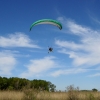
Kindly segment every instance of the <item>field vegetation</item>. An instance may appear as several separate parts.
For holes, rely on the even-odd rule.
[[[13,91],[9,90],[11,91],[0,91],[0,100],[100,100],[100,92],[91,92],[93,91],[89,92],[91,91],[86,92],[85,90],[85,92],[79,91],[62,92],[53,92],[41,91],[41,92],[37,90],[29,90],[17,91]]]
[[[74,85],[71,85],[66,87],[66,91],[58,91],[54,88],[56,88],[56,86],[50,82],[48,82],[44,80],[31,80],[31,81],[26,79],[14,78],[15,77],[9,78],[10,79],[4,77],[0,77],[0,100],[100,100],[100,92],[96,89],[95,88],[91,90],[79,90],[79,87],[76,87],[75,89]]]

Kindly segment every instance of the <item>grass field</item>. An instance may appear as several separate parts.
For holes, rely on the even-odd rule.
[[[77,91],[65,92],[49,92],[43,91],[45,92],[40,92],[36,90],[32,91],[34,90],[25,90],[23,91],[0,91],[0,100],[100,100],[100,92],[82,92],[78,91],[76,92]]]

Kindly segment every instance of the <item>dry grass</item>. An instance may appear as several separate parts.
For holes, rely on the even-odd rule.
[[[37,99],[40,100],[66,100],[67,96],[67,94],[66,93],[56,92],[42,92],[38,94]]]
[[[22,91],[0,91],[0,100],[100,100],[100,92],[74,92],[74,91],[70,93],[66,92],[49,92],[43,91],[45,92],[40,92],[36,90],[32,91],[34,90],[26,90]]]
[[[24,93],[19,91],[0,91],[0,100],[22,100],[24,96]]]

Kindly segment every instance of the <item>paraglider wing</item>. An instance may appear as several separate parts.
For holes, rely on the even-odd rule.
[[[62,27],[61,23],[55,20],[49,19],[41,19],[43,20],[39,20],[35,22],[31,25],[30,30],[31,31],[34,25],[35,26],[41,24],[49,24],[57,26],[61,31]]]

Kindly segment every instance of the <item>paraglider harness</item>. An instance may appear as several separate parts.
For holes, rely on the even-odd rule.
[[[53,51],[53,49],[54,48],[50,47],[49,46],[48,53]]]

